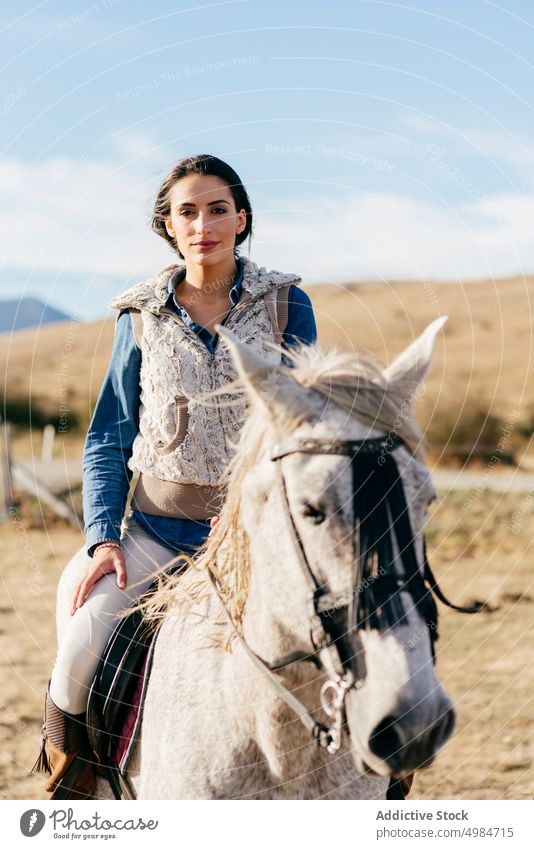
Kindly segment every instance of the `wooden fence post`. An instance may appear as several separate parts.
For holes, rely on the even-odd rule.
[[[54,447],[55,429],[52,424],[47,424],[44,428],[42,437],[41,460],[43,462],[49,462],[53,460]]]
[[[11,453],[10,449],[11,435],[11,423],[2,421],[0,416],[0,522],[5,522],[8,518],[8,512],[13,503],[12,499],[11,476]]]

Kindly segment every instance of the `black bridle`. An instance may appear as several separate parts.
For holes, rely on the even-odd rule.
[[[345,698],[349,691],[363,686],[367,673],[361,633],[363,628],[384,630],[407,621],[400,593],[408,593],[428,627],[433,659],[435,663],[434,643],[437,639],[438,612],[432,593],[448,606],[463,613],[476,613],[481,606],[460,607],[448,601],[438,586],[427,560],[425,547],[423,571],[419,568],[402,480],[392,452],[404,443],[392,432],[381,437],[362,440],[326,440],[290,438],[272,447],[270,458],[276,465],[279,488],[284,504],[284,514],[296,556],[309,590],[307,601],[309,612],[311,652],[294,652],[269,663],[252,650],[229,617],[241,643],[254,663],[266,673],[282,699],[297,715],[321,746],[333,753],[340,748]],[[351,458],[353,523],[352,533],[354,560],[357,565],[357,584],[349,601],[338,605],[314,574],[291,510],[281,461],[285,457],[296,453],[341,455]],[[321,691],[321,706],[332,721],[329,726],[315,720],[304,705],[289,691],[277,676],[281,670],[296,662],[311,662],[328,675]],[[395,567],[392,539],[394,535],[403,568],[401,575]],[[358,603],[353,601],[357,591]]]

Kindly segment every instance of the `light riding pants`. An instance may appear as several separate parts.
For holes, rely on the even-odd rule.
[[[50,695],[54,703],[65,712],[78,715],[86,710],[89,692],[98,664],[110,637],[118,621],[118,613],[135,602],[148,588],[155,578],[157,572],[171,565],[177,566],[177,552],[160,544],[144,532],[133,520],[129,519],[121,539],[127,575],[127,587],[121,590],[117,585],[117,576],[115,572],[103,576],[92,589],[84,603],[70,619],[59,646],[50,682]],[[87,566],[93,561],[87,555]]]

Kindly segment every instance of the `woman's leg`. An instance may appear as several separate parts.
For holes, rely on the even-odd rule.
[[[123,590],[118,587],[115,574],[109,574],[101,578],[90,593],[82,607],[72,616],[59,646],[50,682],[50,697],[57,707],[68,714],[79,714],[85,711],[89,692],[99,661],[118,620],[117,614],[136,601],[148,588],[161,568],[176,563],[177,553],[158,543],[146,534],[133,523],[127,522],[122,541],[127,574],[127,587]]]
[[[94,757],[89,745],[86,728],[86,708],[89,690],[101,656],[116,624],[119,612],[136,601],[152,582],[157,572],[176,564],[177,554],[149,537],[133,522],[129,520],[123,525],[122,541],[127,575],[127,586],[125,590],[118,589],[115,575],[106,575],[98,581],[83,605],[70,619],[61,639],[45,702],[45,717],[41,750],[32,772],[45,772],[50,774],[44,788],[52,798],[61,800],[93,798],[95,785]]]

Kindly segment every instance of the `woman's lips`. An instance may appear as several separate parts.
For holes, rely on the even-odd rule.
[[[205,242],[201,243],[195,243],[193,246],[197,247],[199,250],[204,251],[208,250],[214,247],[219,243],[217,242]]]

